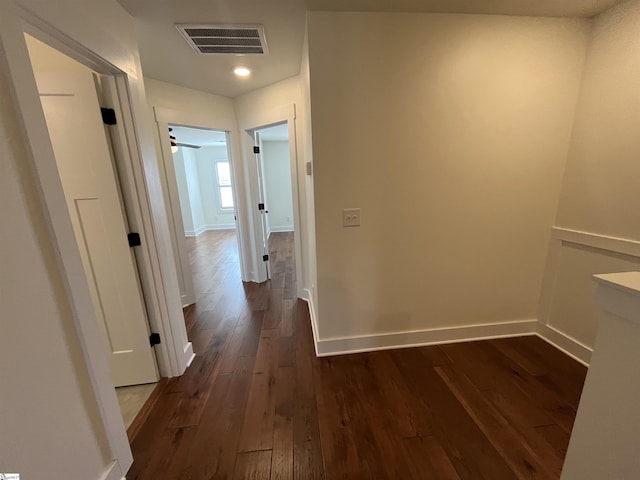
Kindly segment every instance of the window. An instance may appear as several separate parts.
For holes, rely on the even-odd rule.
[[[215,167],[217,186],[220,211],[230,212],[234,210],[233,193],[232,191],[230,165],[227,160],[215,161]]]

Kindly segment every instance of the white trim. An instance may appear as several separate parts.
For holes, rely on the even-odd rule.
[[[236,224],[216,224],[214,225],[207,225],[200,227],[196,230],[189,230],[184,232],[186,237],[194,237],[198,236],[206,231],[211,231],[232,230],[236,230]]]
[[[382,350],[406,348],[429,345],[452,343],[530,335],[535,335],[537,322],[533,319],[499,323],[441,328],[358,336],[323,339],[317,340],[317,356],[326,356]]]
[[[284,225],[286,226],[274,226],[270,227],[269,235],[271,233],[290,232],[294,232],[295,230],[293,225],[289,226]]]
[[[230,224],[215,224],[205,225],[205,230],[207,231],[228,230],[235,230],[236,228],[235,222]]]
[[[593,348],[584,344],[565,333],[552,326],[551,311],[556,285],[559,259],[563,248],[570,248],[574,246],[584,246],[599,250],[601,254],[615,253],[640,258],[640,242],[635,240],[609,236],[553,226],[552,230],[541,296],[539,302],[538,317],[539,321],[537,335],[563,352],[585,365],[589,364]]]
[[[587,232],[574,230],[558,227],[552,227],[552,234],[554,238],[571,243],[587,246],[607,251],[629,255],[629,256],[640,257],[640,241],[603,235]]]
[[[100,477],[100,480],[122,480],[122,479],[126,480],[124,474],[121,469],[117,461],[113,461],[111,464]]]
[[[209,115],[198,112],[192,112],[172,109],[156,106],[154,108],[155,118],[157,122],[190,127],[230,132],[235,130],[235,120],[213,114]]]
[[[593,349],[583,344],[566,334],[549,325],[538,323],[536,335],[583,365],[588,366],[590,361],[591,356]]]
[[[186,237],[195,237],[201,234],[207,230],[205,226],[200,226],[202,227],[199,227],[195,230],[185,230],[185,232],[184,232]]]
[[[313,338],[314,348],[316,356],[320,356],[318,350],[318,343],[317,322],[317,318],[316,311],[314,303],[313,298],[309,289],[304,289],[303,294],[300,298],[307,302],[309,310],[311,322],[311,326]]]
[[[621,272],[619,273],[600,275],[595,275],[595,278],[598,283],[596,297],[598,305],[602,311],[614,316],[626,319],[628,321],[640,323],[640,272]]]
[[[189,342],[185,347],[183,354],[182,362],[181,364],[185,365],[185,370],[190,366],[193,361],[195,357],[195,354],[193,348],[192,342]]]
[[[231,167],[232,187],[234,198],[237,221],[233,228],[237,230],[237,236],[241,277],[243,281],[252,281],[252,268],[247,268],[256,264],[246,253],[251,251],[251,237],[247,238],[251,231],[251,223],[247,218],[245,222],[243,212],[248,210],[245,203],[244,182],[239,181],[243,176],[242,157],[235,120],[213,114],[203,114],[199,112],[184,111],[155,106],[153,109],[162,148],[161,162],[165,167],[165,176],[175,182],[175,170],[167,167],[172,164],[173,159],[168,142],[162,142],[162,132],[166,132],[169,124],[211,130],[224,131],[226,135],[227,157]],[[171,203],[173,210],[177,213],[173,217],[172,229],[176,232],[184,231],[179,203],[176,195],[171,196],[171,191],[167,201]],[[183,245],[177,246],[181,251],[179,259],[183,273],[191,275],[190,268],[184,265],[187,261],[184,253],[187,248]],[[185,236],[196,236],[198,230],[185,232]],[[180,213],[179,222],[177,218]]]

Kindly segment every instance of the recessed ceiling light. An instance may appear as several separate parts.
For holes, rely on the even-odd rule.
[[[245,77],[250,75],[251,73],[251,69],[245,66],[235,66],[233,70],[234,74],[241,77]]]

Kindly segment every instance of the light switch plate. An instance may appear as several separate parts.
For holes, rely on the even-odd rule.
[[[348,209],[343,209],[343,227],[349,227],[360,226],[360,216],[361,210],[358,208],[352,208]]]

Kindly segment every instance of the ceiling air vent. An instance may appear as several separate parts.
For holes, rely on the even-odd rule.
[[[263,55],[268,53],[263,27],[259,25],[175,25],[193,49],[200,55],[235,54],[248,54]]]

